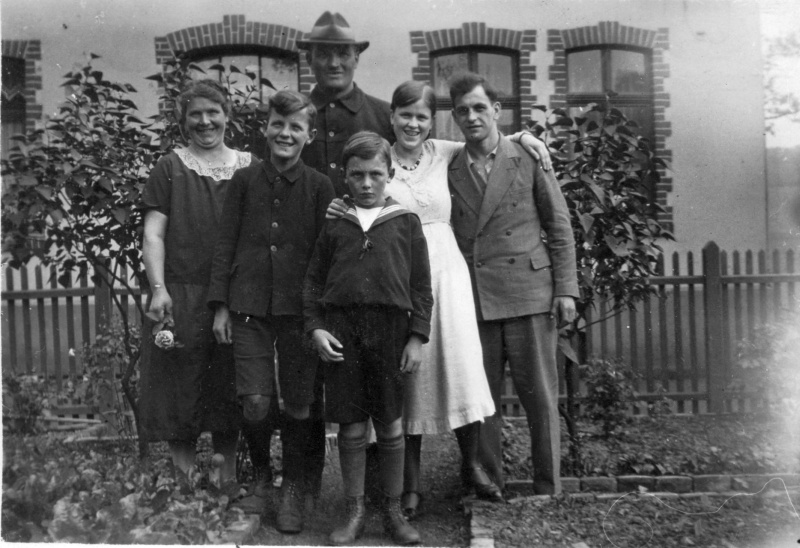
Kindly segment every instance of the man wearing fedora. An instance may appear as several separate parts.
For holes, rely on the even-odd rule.
[[[316,79],[316,85],[309,96],[318,112],[315,127],[317,136],[303,151],[301,157],[305,164],[330,177],[339,196],[346,193],[341,171],[340,161],[344,145],[351,136],[360,131],[372,131],[393,143],[394,138],[390,122],[390,109],[388,103],[363,92],[353,81],[354,73],[358,65],[360,55],[369,45],[369,41],[356,41],[352,29],[341,14],[326,11],[317,20],[308,38],[297,42],[298,48],[306,50],[306,58]]]

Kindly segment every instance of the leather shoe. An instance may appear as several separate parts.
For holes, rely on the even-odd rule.
[[[408,520],[411,521],[417,517],[420,511],[422,505],[423,497],[418,492],[412,491],[405,491],[401,497],[401,505],[403,513]]]
[[[482,467],[478,466],[462,469],[462,481],[466,489],[472,488],[478,498],[495,502],[504,502],[504,498],[500,489],[489,477]]]

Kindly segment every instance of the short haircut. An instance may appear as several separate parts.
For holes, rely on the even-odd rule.
[[[189,103],[194,99],[199,98],[204,98],[219,104],[226,116],[230,114],[230,103],[228,93],[217,81],[210,79],[201,79],[199,80],[191,80],[184,84],[175,104],[177,119],[182,131],[186,120],[186,116]]]
[[[497,102],[498,94],[495,88],[482,76],[476,73],[470,72],[462,72],[455,75],[450,79],[449,84],[450,89],[449,91],[451,99],[454,105],[457,97],[467,94],[477,87],[482,86],[487,96],[492,103]]]
[[[308,97],[299,92],[291,90],[281,90],[269,97],[268,104],[268,114],[275,112],[285,117],[289,116],[306,108],[309,125],[309,131],[314,129],[317,115],[317,111],[315,107]]]
[[[406,81],[398,86],[395,90],[393,94],[390,107],[393,112],[396,109],[412,105],[421,100],[431,111],[431,115],[435,117],[436,111],[436,96],[432,87],[425,82],[413,81]]]
[[[349,138],[344,147],[342,159],[342,167],[346,169],[351,158],[356,157],[365,160],[369,160],[373,158],[378,157],[385,161],[388,170],[391,170],[392,163],[391,156],[391,147],[388,141],[376,133],[369,131],[362,131],[355,134]]]

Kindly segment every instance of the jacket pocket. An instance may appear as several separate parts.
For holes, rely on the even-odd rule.
[[[545,248],[542,246],[535,249],[531,255],[530,260],[532,269],[536,270],[547,267],[551,265],[551,260],[549,254]]]

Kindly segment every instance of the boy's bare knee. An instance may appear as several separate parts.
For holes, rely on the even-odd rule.
[[[251,421],[259,421],[266,418],[270,407],[271,399],[270,397],[261,395],[248,395],[241,398],[243,409],[243,414],[245,419]]]
[[[299,420],[304,420],[310,417],[310,405],[295,405],[285,402],[284,403],[284,409],[287,414],[294,419]]]
[[[356,422],[354,423],[346,423],[340,424],[340,432],[343,437],[353,439],[357,439],[362,438],[366,436],[367,428],[367,422]]]
[[[403,434],[402,422],[399,418],[392,422],[387,424],[376,421],[373,422],[377,437],[386,439],[389,438],[395,438]]]

